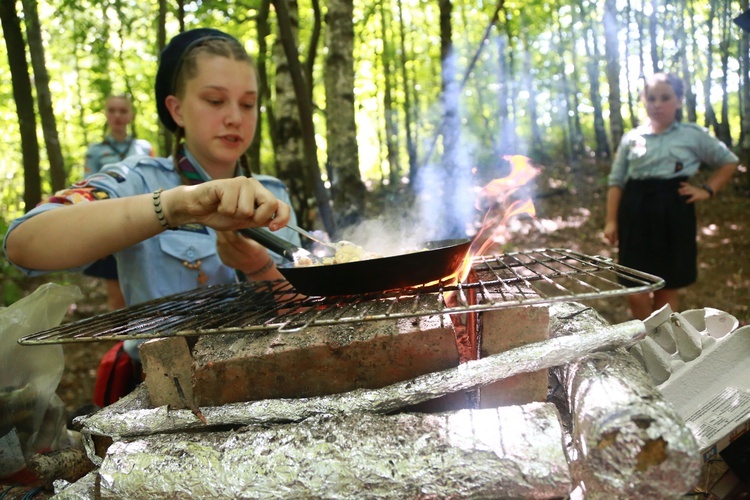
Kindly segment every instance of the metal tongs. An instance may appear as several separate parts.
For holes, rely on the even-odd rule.
[[[292,223],[287,223],[286,227],[311,240],[328,247],[335,251],[337,249],[337,245],[323,240],[315,236],[309,232]]]
[[[286,227],[309,239],[326,247],[329,248],[335,252],[343,247],[350,246],[358,246],[354,243],[346,240],[341,240],[335,243],[329,242],[317,237],[311,233],[303,229],[292,223],[288,223]]]

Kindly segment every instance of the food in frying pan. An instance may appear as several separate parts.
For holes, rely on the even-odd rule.
[[[317,261],[312,259],[310,255],[295,255],[295,267],[306,267],[318,265],[328,265],[359,261],[382,257],[382,255],[371,252],[365,251],[363,247],[347,241],[341,241],[335,245],[336,251],[332,257],[324,257]]]

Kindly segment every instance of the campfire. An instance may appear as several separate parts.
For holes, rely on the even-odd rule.
[[[195,495],[258,495],[283,490],[294,496],[350,496],[362,491],[396,492],[396,496],[457,495],[559,497],[584,484],[589,492],[628,491],[639,494],[687,491],[695,461],[693,438],[641,368],[624,349],[646,334],[641,321],[611,326],[578,301],[630,293],[618,285],[618,274],[638,280],[643,290],[658,287],[661,281],[601,259],[558,249],[474,257],[466,282],[353,296],[325,297],[291,297],[275,283],[207,287],[48,330],[22,339],[26,344],[150,337],[141,350],[147,378],[137,391],[112,406],[78,421],[90,456],[99,468],[68,488],[125,496],[185,491]],[[204,468],[207,459],[218,475],[207,477]],[[549,384],[549,367],[557,374]]]
[[[20,343],[33,344],[150,338],[140,348],[146,379],[132,394],[99,412],[77,419],[89,459],[97,468],[74,483],[57,484],[62,498],[82,496],[150,497],[182,494],[203,497],[453,497],[460,496],[558,498],[578,492],[583,496],[680,496],[692,487],[700,467],[694,437],[627,349],[646,335],[646,326],[640,320],[611,326],[582,302],[657,289],[664,284],[660,279],[599,258],[560,248],[492,253],[501,237],[502,218],[534,210],[520,190],[535,173],[522,156],[509,158],[516,176],[486,186],[483,197],[502,214],[498,220],[490,211],[459,272],[432,283],[343,295],[311,296],[292,292],[280,282],[242,283],[201,288],[26,336]],[[638,285],[625,289],[617,278],[626,278]]]

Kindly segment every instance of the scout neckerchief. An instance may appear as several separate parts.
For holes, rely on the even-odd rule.
[[[125,145],[124,150],[120,150],[109,140],[109,136],[102,141],[102,145],[103,144],[107,146],[120,157],[121,160],[124,160],[128,155],[128,153],[133,143],[134,138],[130,136]]]
[[[182,183],[186,185],[196,185],[206,181],[184,152],[184,148],[180,148],[176,155],[178,172],[182,179]],[[202,260],[198,260],[192,263],[183,260],[183,264],[186,268],[199,271],[197,281],[200,286],[204,286],[208,278],[201,269]]]

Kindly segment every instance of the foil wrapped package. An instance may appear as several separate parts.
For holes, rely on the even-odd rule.
[[[630,344],[645,336],[645,327],[639,320],[604,328],[591,335],[561,337],[526,345],[474,361],[464,363],[455,368],[428,374],[378,389],[362,389],[334,395],[294,399],[277,399],[200,408],[209,426],[242,425],[267,422],[286,422],[299,421],[318,414],[364,412],[385,414],[448,394],[484,386],[505,378],[569,363],[589,353]],[[188,410],[175,410],[168,407],[150,408],[145,388],[141,386],[139,391],[92,415],[78,420],[85,433],[110,436],[131,436],[205,428],[205,424]]]
[[[172,498],[179,496],[202,498],[333,498],[508,497],[541,498],[564,497],[572,486],[563,446],[561,425],[554,404],[532,403],[522,406],[428,414],[403,414],[387,416],[369,414],[319,415],[294,424],[256,425],[230,432],[164,434],[118,441],[111,446],[100,469],[102,498]]]
[[[678,498],[692,489],[699,478],[701,463],[696,440],[674,408],[663,396],[636,360],[623,348],[588,355],[578,361],[558,367],[552,370],[565,390],[559,392],[564,395],[566,410],[561,411],[568,421],[571,434],[571,469],[576,482],[582,484],[588,496],[616,498]],[[593,336],[608,324],[594,310],[575,303],[564,303],[552,305],[550,331],[557,335],[580,335],[590,331]]]

